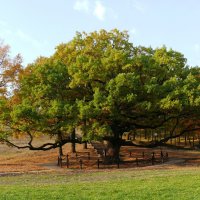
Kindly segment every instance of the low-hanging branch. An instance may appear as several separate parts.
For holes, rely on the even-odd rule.
[[[34,146],[33,143],[33,137],[30,132],[27,132],[28,135],[30,139],[27,143],[26,145],[22,146],[18,145],[15,143],[7,139],[3,138],[0,139],[0,142],[5,143],[9,146],[14,147],[20,149],[38,150],[40,150],[45,151],[57,148],[62,146],[66,144],[71,142],[76,143],[81,143],[81,141],[77,139],[73,139],[69,137],[61,140],[59,141],[56,140],[55,142],[48,142],[43,144],[39,146]]]
[[[168,136],[164,138],[159,141],[157,141],[153,144],[150,144],[146,146],[148,147],[153,147],[160,146],[164,144],[169,140],[172,139],[177,138],[185,134],[186,133],[200,130],[200,127],[196,128],[194,128],[182,130],[179,134]]]
[[[133,146],[144,147],[151,148],[164,145],[165,143],[171,139],[177,138],[185,134],[185,133],[192,132],[200,130],[200,126],[192,128],[189,126],[185,129],[183,130],[178,134],[173,135],[173,134],[175,130],[175,125],[172,132],[170,132],[170,135],[158,141],[154,141],[153,143],[145,144],[137,144],[131,141],[125,141],[121,144],[124,146]]]

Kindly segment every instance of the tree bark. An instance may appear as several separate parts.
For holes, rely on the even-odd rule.
[[[71,149],[72,153],[75,153],[76,152],[76,148],[75,137],[75,129],[74,129],[71,135],[71,142],[72,140],[71,145]]]
[[[63,152],[62,145],[60,145],[59,148],[59,155],[60,157],[63,156]]]
[[[61,145],[62,138],[62,134],[59,130],[58,135],[59,149],[59,155],[60,157],[63,156],[62,143]]]
[[[87,141],[85,141],[84,144],[84,149],[87,149]]]
[[[108,156],[112,157],[112,158],[114,162],[119,160],[120,149],[122,144],[122,140],[119,136],[119,133],[115,133],[115,137],[111,138],[108,140],[110,144],[110,145],[107,151],[108,152]]]

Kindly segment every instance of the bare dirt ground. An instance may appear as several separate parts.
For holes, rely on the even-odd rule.
[[[47,151],[32,151],[25,149],[18,149],[8,146],[4,144],[0,144],[0,175],[12,173],[43,172],[47,171],[51,172],[55,172],[72,171],[76,169],[80,169],[80,160],[72,164],[68,170],[66,166],[64,166],[61,168],[57,166],[58,149],[51,150]],[[132,147],[122,147],[120,154],[122,155],[122,159],[127,162],[124,164],[120,164],[120,168],[126,168],[149,169],[179,169],[189,167],[200,167],[200,151],[194,150],[184,150],[170,149],[163,146],[162,151],[164,154],[167,152],[169,156],[168,161],[163,164],[157,163],[153,165],[149,162],[145,164],[141,162],[137,167],[136,162],[132,162],[136,157],[140,159],[143,153],[148,156],[152,155],[152,152],[154,152],[156,156],[160,154],[161,150],[160,148],[152,149]],[[83,164],[83,170],[98,170],[96,164],[88,165],[87,166]],[[90,151],[91,144],[87,150],[83,149],[83,145],[77,143],[76,147],[78,152]],[[63,147],[64,155],[69,154],[70,156],[70,144],[68,144]],[[100,170],[112,169],[116,169],[118,167],[115,165],[111,165],[109,166],[100,166]],[[38,145],[43,142],[47,140],[46,136],[42,138],[38,138],[35,144]],[[26,142],[26,139],[21,138],[19,143],[22,145]],[[87,163],[87,156],[84,157],[83,162]],[[93,163],[96,163],[96,159],[99,157],[95,157]],[[131,158],[130,155],[130,150],[131,152]]]

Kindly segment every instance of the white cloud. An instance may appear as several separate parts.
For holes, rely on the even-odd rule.
[[[96,16],[99,20],[103,21],[105,19],[106,9],[100,1],[96,1],[95,4],[94,13],[93,11],[94,16]]]
[[[87,13],[89,12],[89,1],[87,0],[77,0],[75,3],[73,8],[75,9],[73,10],[82,11],[84,12]]]
[[[98,0],[94,1],[86,0],[76,0],[74,5],[73,8],[75,10],[80,12],[84,12],[84,13],[92,15],[92,14],[98,19],[101,21],[105,20],[106,11],[107,11],[106,7],[102,4],[102,1]],[[113,9],[110,9],[109,15],[110,14],[115,19],[119,18],[118,17],[116,13],[115,13]]]

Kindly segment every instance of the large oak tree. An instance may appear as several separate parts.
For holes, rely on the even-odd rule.
[[[2,124],[6,124],[10,128],[2,130],[2,140],[10,144],[19,148],[28,148],[32,150],[46,150],[59,147],[70,141],[77,142],[72,136],[76,127],[82,130],[81,135],[83,141],[103,139],[109,140],[112,144],[116,158],[118,155],[120,146],[128,143],[120,139],[124,133],[140,129],[147,130],[160,131],[167,130],[167,134],[159,140],[145,144],[147,146],[161,145],[170,139],[184,134],[188,132],[199,130],[200,126],[199,122],[200,90],[200,72],[198,67],[194,68],[187,66],[185,57],[180,53],[171,49],[164,47],[154,49],[140,46],[136,47],[130,42],[127,32],[121,32],[117,30],[108,31],[103,30],[89,34],[85,33],[77,33],[75,37],[69,42],[58,46],[54,55],[49,58],[40,58],[34,63],[26,67],[20,74],[18,78],[20,84],[18,90],[8,99],[9,105],[2,114],[1,120]],[[29,143],[25,146],[19,147],[9,141],[9,135],[4,132],[22,132],[29,135],[30,139]],[[55,142],[51,143],[46,143],[39,147],[35,147],[32,143],[35,133],[41,133],[55,136]],[[132,142],[127,145],[133,145]]]

